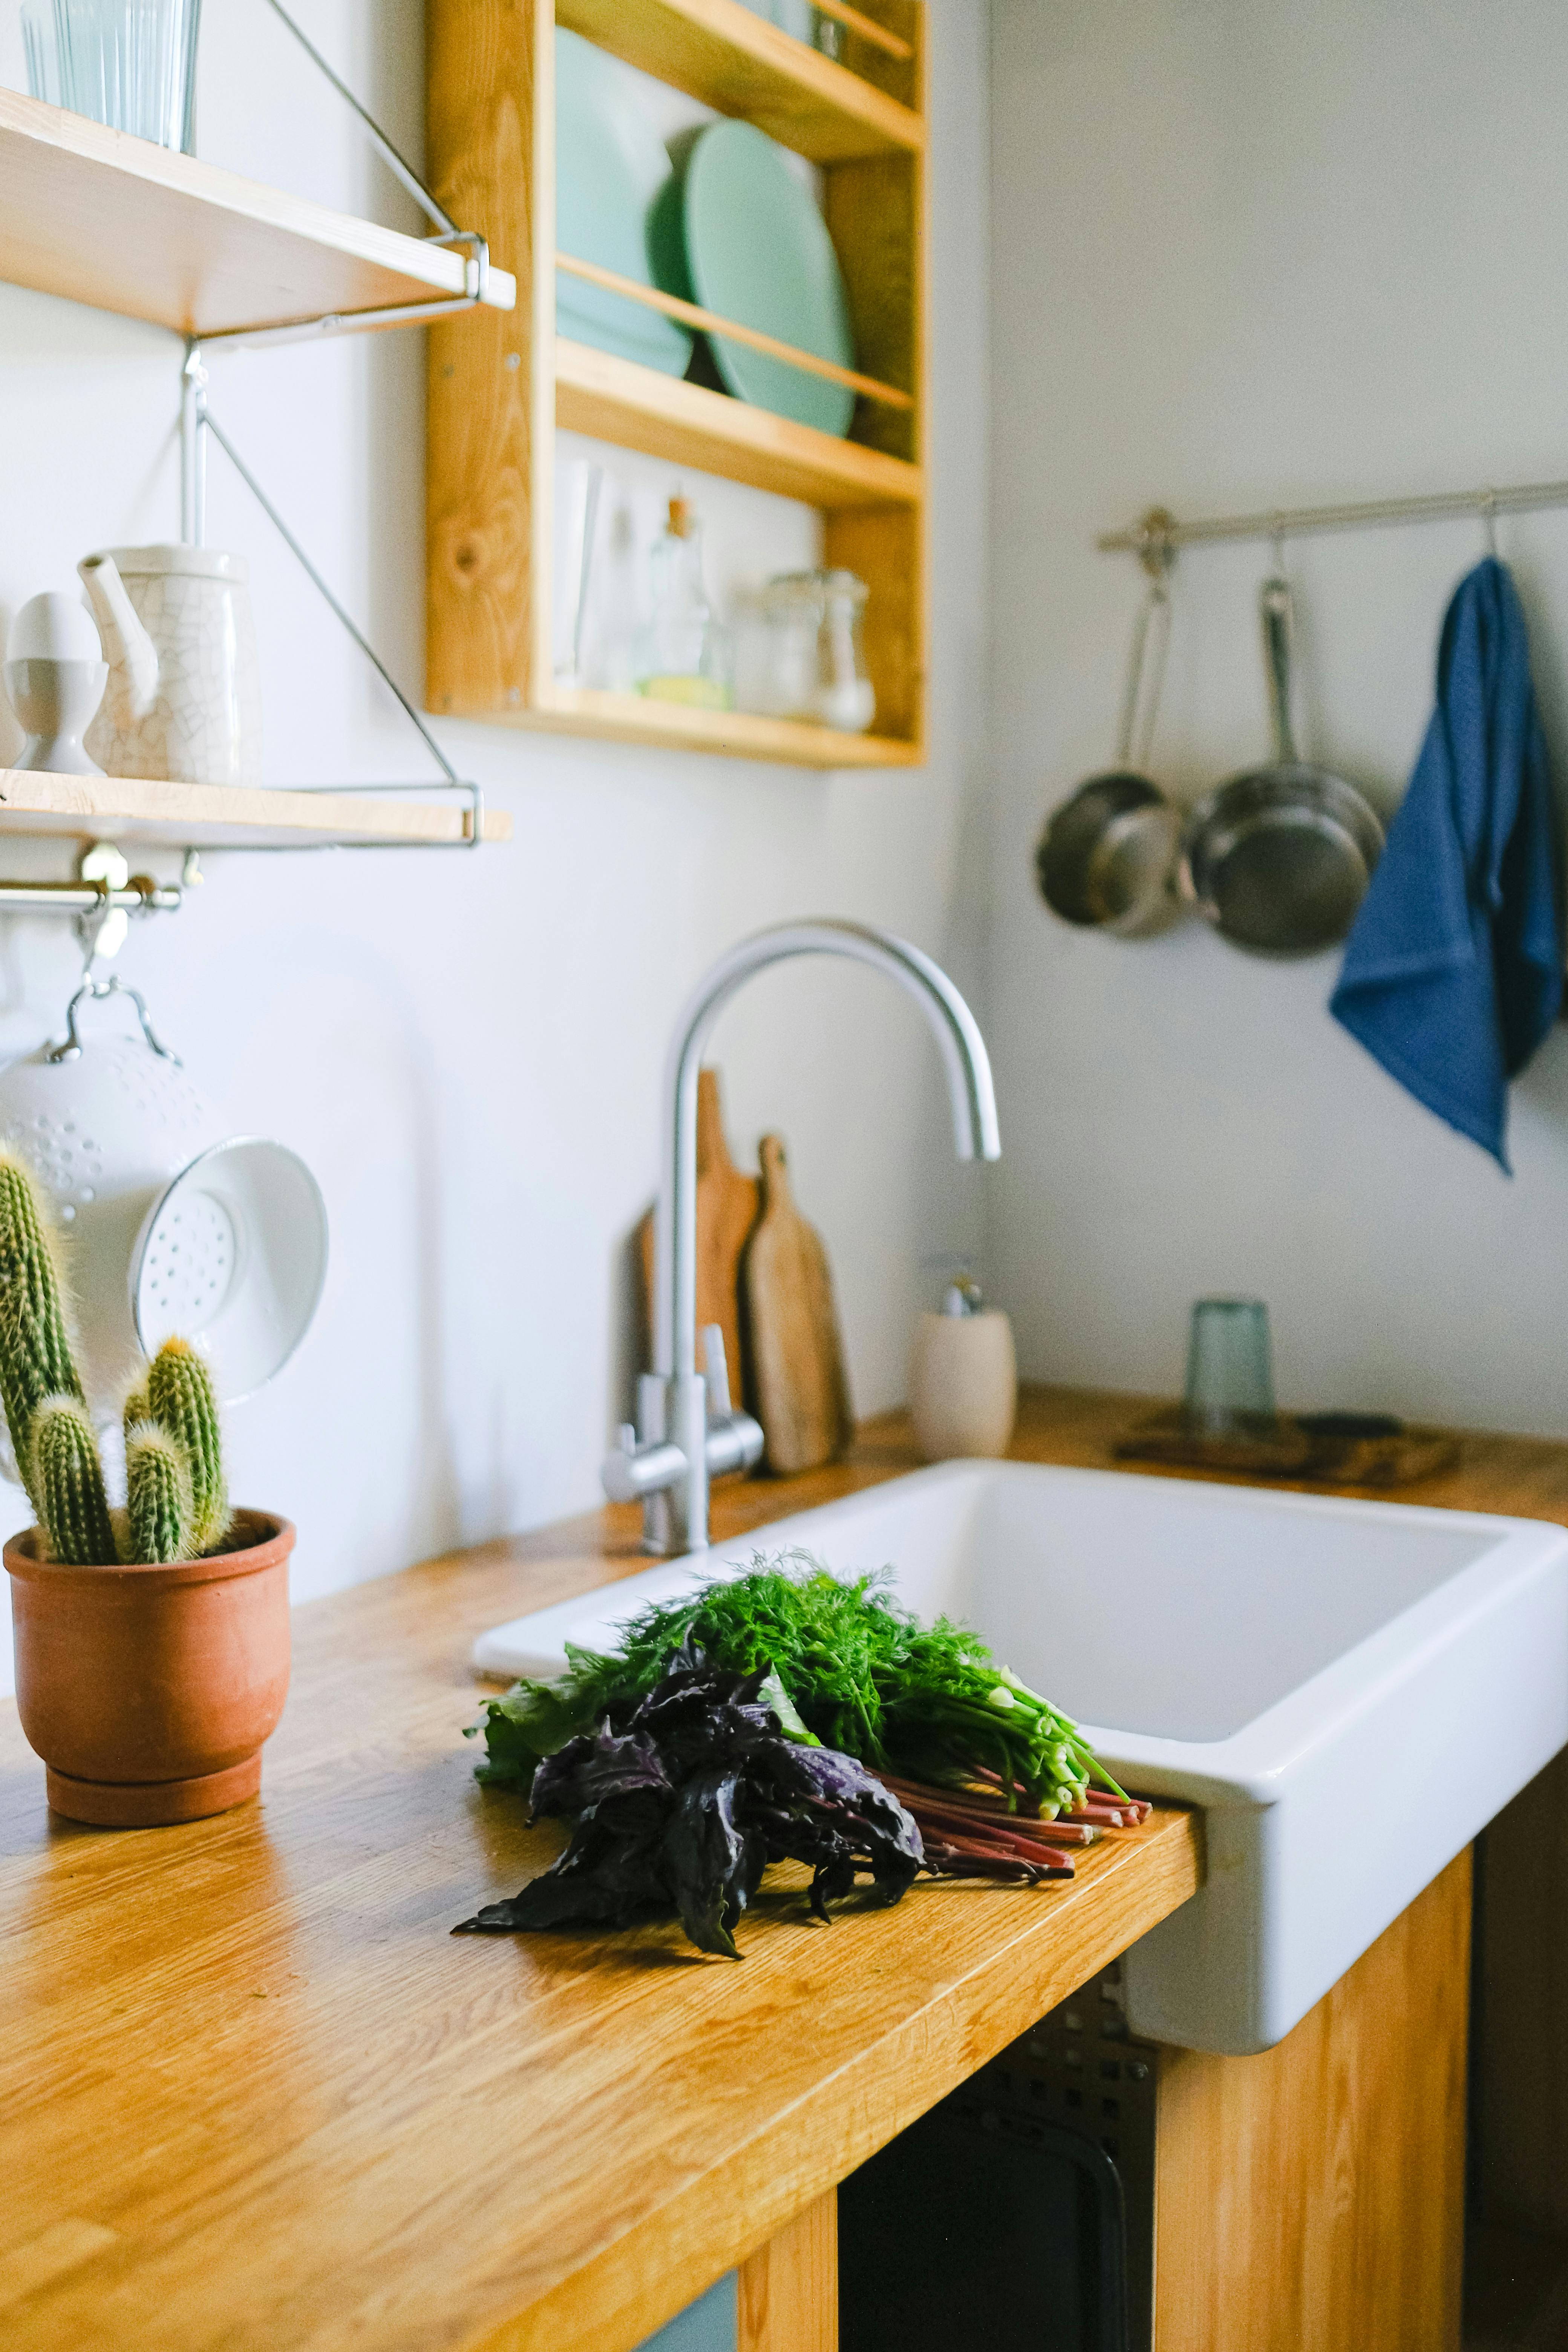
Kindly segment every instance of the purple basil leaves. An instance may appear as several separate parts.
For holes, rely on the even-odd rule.
[[[845,1754],[791,1739],[760,1695],[765,1676],[720,1673],[689,1647],[673,1654],[665,1677],[641,1701],[608,1715],[595,1731],[571,1740],[539,1766],[531,1790],[533,1817],[560,1816],[573,1823],[570,1842],[561,1857],[510,1900],[488,1906],[453,1932],[507,1932],[584,1924],[622,1924],[655,1909],[678,1914],[689,1939],[701,1951],[738,1958],[733,1932],[769,1864],[788,1858],[812,1864],[811,1909],[821,1919],[868,1874],[886,1901],[898,1901],[924,1864],[920,1832],[909,1813],[861,1764]]]

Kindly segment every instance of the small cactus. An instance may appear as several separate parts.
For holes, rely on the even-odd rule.
[[[42,1400],[33,1419],[29,1486],[55,1559],[69,1564],[111,1566],[118,1558],[95,1433],[83,1402],[75,1395],[56,1395]]]
[[[65,1291],[53,1250],[52,1233],[31,1175],[21,1160],[0,1152],[0,1390],[17,1465],[56,1559],[73,1565],[117,1564],[116,1520],[108,1505],[97,1439],[70,1349]],[[171,1338],[134,1381],[123,1408],[128,1496],[122,1532],[131,1560],[145,1564],[174,1562],[217,1549],[227,1532],[230,1517],[216,1398],[205,1365],[187,1341]]]
[[[157,1423],[144,1421],[132,1427],[127,1438],[127,1523],[133,1557],[142,1563],[168,1563],[194,1557],[201,1547],[193,1539],[195,1517],[189,1456],[181,1440]]]
[[[221,1433],[216,1402],[206,1365],[187,1341],[173,1337],[163,1344],[146,1380],[149,1417],[181,1443],[188,1459],[194,1516],[189,1531],[194,1554],[216,1549],[226,1532],[230,1515],[222,1457]]]
[[[65,1397],[82,1400],[83,1389],[71,1355],[62,1287],[55,1258],[52,1234],[28,1170],[16,1158],[0,1154],[0,1390],[17,1465],[41,1518],[44,1505],[30,1478],[33,1422],[46,1400]]]

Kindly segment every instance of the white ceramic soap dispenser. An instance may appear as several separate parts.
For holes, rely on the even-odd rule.
[[[1013,1433],[1016,1406],[1016,1366],[1011,1322],[1005,1313],[986,1307],[977,1284],[961,1279],[947,1289],[942,1312],[921,1315],[914,1336],[910,1370],[910,1402],[918,1445],[928,1462],[962,1457],[996,1458],[1005,1453]]]

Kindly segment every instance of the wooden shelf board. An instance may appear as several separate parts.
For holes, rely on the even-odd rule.
[[[290,324],[462,294],[466,257],[458,251],[339,213],[7,89],[0,89],[0,279],[197,335]],[[506,271],[490,271],[489,304],[503,311],[515,306],[515,280]]]
[[[574,341],[555,341],[555,421],[558,425],[688,467],[743,483],[827,510],[881,506],[917,506],[924,494],[922,469],[901,459],[817,431],[708,388],[669,377]]]
[[[743,712],[720,711],[595,689],[573,689],[552,685],[531,708],[468,714],[524,729],[711,753],[823,770],[886,768],[920,765],[926,756],[922,744],[871,735],[849,735],[817,726]]]
[[[123,845],[225,848],[418,844],[431,845],[462,843],[468,809],[456,794],[443,802],[279,789],[212,787],[162,782],[76,777],[0,770],[0,835],[21,834],[86,840],[110,836]],[[486,844],[511,838],[512,820],[506,812],[486,811],[481,835]]]
[[[732,0],[556,0],[556,22],[721,112],[752,121],[782,144],[824,164],[925,147],[924,118],[844,67],[820,55]]]

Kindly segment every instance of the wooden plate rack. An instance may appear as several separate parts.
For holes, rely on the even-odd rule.
[[[517,310],[437,325],[430,334],[427,704],[432,712],[486,718],[518,726],[831,769],[918,764],[924,757],[927,599],[925,534],[925,121],[923,0],[869,0],[825,11],[845,26],[846,63],[825,58],[731,0],[430,0],[427,152],[433,186],[443,203],[488,237],[493,260],[518,279]],[[823,169],[826,216],[846,276],[860,365],[851,435],[840,440],[692,383],[676,380],[555,334],[556,269],[605,283],[606,274],[555,249],[553,28],[556,22],[723,114],[747,120]],[[867,654],[877,694],[876,734],[860,736],[739,712],[720,713],[560,685],[553,675],[551,599],[554,435],[559,427],[808,503],[824,514],[824,561],[853,570],[868,582]],[[615,281],[616,289],[698,327],[721,324],[691,305]],[[814,373],[845,375],[813,359]]]

